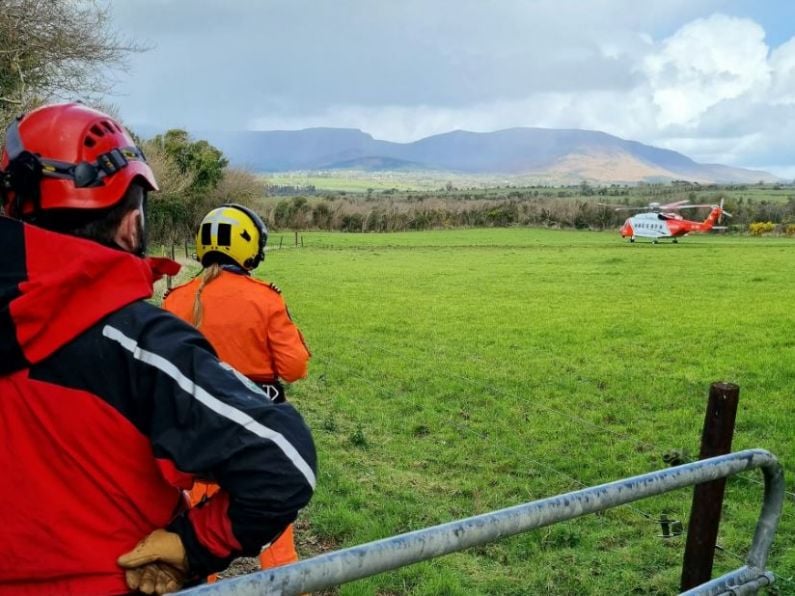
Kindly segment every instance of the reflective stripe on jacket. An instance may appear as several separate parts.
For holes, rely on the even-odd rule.
[[[124,573],[115,560],[156,528],[165,527],[178,533],[185,545],[191,570],[197,577],[225,568],[231,559],[242,554],[254,555],[284,529],[310,499],[315,483],[315,453],[310,433],[290,404],[270,404],[218,360],[211,346],[195,329],[142,299],[151,295],[153,272],[143,259],[84,240],[56,234],[0,216],[0,463],[5,487],[0,492],[0,594],[110,594],[127,592]],[[201,507],[186,511],[181,493],[198,479],[217,482],[223,489]]]

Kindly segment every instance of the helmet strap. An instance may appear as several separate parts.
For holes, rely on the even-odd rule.
[[[12,121],[6,130],[5,143],[5,150],[9,160],[8,166],[2,174],[2,185],[3,203],[7,204],[9,194],[13,193],[13,204],[10,208],[8,215],[21,218],[23,205],[27,202],[33,203],[33,214],[25,218],[34,221],[41,211],[40,190],[40,184],[42,176],[42,164],[38,157],[25,149],[19,130],[20,116]]]
[[[23,206],[27,204],[32,204],[32,212],[24,215],[25,220],[35,223],[41,213],[41,196],[42,164],[37,156],[27,151],[23,151],[10,161],[5,174],[7,182],[4,186],[4,192],[14,192],[12,216],[23,219]]]
[[[144,190],[143,196],[139,210],[138,226],[139,242],[139,247],[135,254],[143,258],[146,254],[148,242],[146,224],[147,197],[148,193]]]

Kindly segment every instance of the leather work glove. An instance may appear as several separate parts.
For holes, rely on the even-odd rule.
[[[136,545],[134,549],[118,558],[117,563],[125,569],[125,577],[128,587],[132,590],[137,590],[145,594],[163,594],[178,591],[186,581],[188,570],[188,563],[185,549],[179,536],[175,533],[159,529],[154,531]]]

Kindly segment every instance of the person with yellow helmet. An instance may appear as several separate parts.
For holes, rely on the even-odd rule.
[[[218,353],[218,357],[255,384],[266,398],[276,403],[284,402],[285,396],[282,381],[293,382],[306,376],[310,353],[299,330],[291,319],[280,291],[274,285],[254,279],[250,274],[264,259],[267,236],[267,227],[254,211],[242,205],[229,203],[212,210],[201,220],[196,238],[196,255],[203,267],[202,273],[191,281],[174,289],[167,294],[162,307],[198,328]],[[293,539],[293,529],[291,524],[281,536],[260,554],[260,564],[263,569],[298,561]],[[195,507],[219,490],[214,484],[196,483],[189,494],[191,502]]]

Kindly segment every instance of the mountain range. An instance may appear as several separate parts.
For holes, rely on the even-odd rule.
[[[550,183],[577,183],[584,180],[599,183],[629,183],[680,180],[702,183],[749,183],[777,181],[776,177],[767,172],[720,165],[699,163],[680,153],[620,138],[603,132],[571,129],[515,128],[483,133],[458,130],[428,137],[409,143],[401,143],[379,140],[358,129],[338,128],[311,128],[293,131],[206,132],[201,135],[222,150],[234,165],[260,172],[339,170],[393,171],[400,170],[421,170],[475,175],[484,174],[531,177]]]

